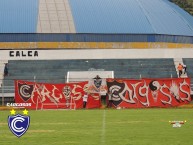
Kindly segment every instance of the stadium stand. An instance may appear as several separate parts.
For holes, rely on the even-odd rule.
[[[175,67],[173,57],[186,58],[190,55],[190,51],[193,47],[193,17],[176,5],[168,0],[122,0],[118,1],[114,0],[41,0],[17,0],[7,0],[5,1],[0,1],[0,17],[1,21],[0,28],[0,49],[6,53],[0,53],[0,59],[8,61],[9,69],[9,75],[3,79],[3,86],[8,88],[5,90],[0,88],[1,93],[7,93],[8,97],[14,91],[13,84],[14,80],[19,79],[33,81],[43,82],[62,83],[66,82],[66,76],[68,71],[86,71],[94,69],[98,69],[108,71],[114,71],[115,78],[129,78],[133,79],[146,78],[164,78],[177,77],[177,73]],[[78,58],[70,58],[74,53],[68,51],[68,58],[64,57],[56,60],[51,58],[47,59],[46,53],[37,55],[37,57],[33,57],[33,53],[22,55],[22,50],[31,50],[44,51],[52,50],[54,56],[56,50],[71,50],[80,52]],[[109,52],[115,50],[120,50],[119,54],[112,56],[108,58],[99,53],[100,56],[91,55],[89,59],[85,58],[87,50],[96,54],[96,50],[108,50]],[[187,63],[188,76],[193,77],[193,71],[191,71],[191,59],[183,59],[185,65]],[[137,57],[140,49],[142,56],[144,51],[151,50],[152,52],[141,57]],[[128,55],[132,51],[133,56],[121,57],[126,54],[124,50],[127,50]],[[170,50],[177,50],[172,56]],[[162,53],[162,57],[156,57],[153,55],[158,55]]]
[[[19,79],[34,80],[34,76],[36,76],[36,80],[40,82],[40,81],[45,79],[45,81],[52,82],[56,79],[58,83],[64,83],[65,81],[65,75],[66,77],[68,71],[88,71],[93,68],[97,70],[98,69],[108,71],[114,71],[115,77],[116,78],[129,78],[138,79],[141,77],[140,76],[144,78],[158,78],[171,77],[171,75],[176,78],[176,72],[174,66],[173,59],[97,59],[87,60],[81,59],[83,60],[37,60],[29,61],[31,60],[23,61],[9,61],[9,70],[10,76],[6,77],[6,79]]]
[[[191,58],[184,58],[183,61],[185,65],[186,63],[187,69],[187,74],[189,78],[190,76],[191,80],[191,90],[193,94],[193,59]]]
[[[4,86],[8,86],[13,87],[14,85],[14,80],[21,80],[41,82],[54,83],[65,83],[68,70],[69,71],[88,71],[93,69],[95,70],[114,71],[114,78],[129,78],[133,79],[148,78],[164,78],[177,77],[174,64],[172,59],[98,59],[86,60],[82,59],[83,60],[27,60],[19,60],[9,61],[9,76],[5,77],[3,81]]]
[[[186,63],[187,69],[187,73],[190,78],[193,78],[193,59],[191,58],[184,58],[183,61],[185,65]],[[193,84],[193,79],[191,79],[191,83]]]

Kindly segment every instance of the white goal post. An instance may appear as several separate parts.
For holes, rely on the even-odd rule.
[[[114,78],[114,71],[68,71],[67,74],[67,83],[74,82],[78,82],[89,81],[91,79],[96,77],[97,75],[101,77],[99,78]]]

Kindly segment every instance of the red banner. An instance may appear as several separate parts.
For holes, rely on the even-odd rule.
[[[189,103],[191,101],[190,90],[190,79],[188,78],[173,78],[171,79],[143,79],[139,80],[117,79],[108,79],[107,82],[108,92],[110,92],[112,100],[112,104],[114,107],[127,108],[133,108],[154,107],[168,107],[177,106]]]
[[[191,101],[190,90],[190,78],[173,78],[171,79],[142,79],[138,80],[120,79],[107,79],[107,90],[110,95],[111,93],[112,104],[114,108],[133,108],[156,107],[171,107],[180,105],[187,104]],[[64,108],[74,108],[78,109],[83,108],[83,97],[84,93],[88,91],[90,87],[87,82],[76,83],[56,84],[50,84],[40,83],[21,81],[15,81],[15,103],[31,103],[31,107],[30,105],[29,108],[36,109],[45,109],[53,108],[51,109]],[[98,94],[89,93],[86,108],[99,108],[101,105],[101,100]]]
[[[28,108],[35,109],[46,109],[53,108],[51,109],[64,108],[69,108],[74,109],[72,108],[78,109],[83,108],[83,98],[84,93],[88,88],[88,82],[75,83],[57,84],[51,84],[41,83],[29,82],[18,80],[19,81],[15,81],[15,102],[18,103],[31,103],[31,106],[28,106]],[[101,103],[100,102],[99,95],[95,94],[90,95],[89,93],[86,108],[99,108]]]

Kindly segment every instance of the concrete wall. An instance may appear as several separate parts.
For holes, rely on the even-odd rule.
[[[193,49],[187,48],[183,48],[185,49],[75,49],[55,50],[21,50],[0,50],[0,60],[50,60],[57,59],[55,60],[66,59],[115,59],[131,59],[138,58],[136,59],[145,58],[149,59],[152,58],[192,58],[193,56]]]

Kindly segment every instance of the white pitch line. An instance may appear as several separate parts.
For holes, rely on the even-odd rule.
[[[101,145],[105,145],[105,135],[106,121],[106,112],[104,109],[103,113],[102,124],[101,139]]]

